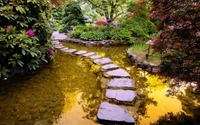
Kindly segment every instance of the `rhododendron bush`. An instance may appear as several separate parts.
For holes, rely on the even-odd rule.
[[[152,0],[152,8],[150,16],[152,18],[156,18],[160,20],[158,27],[160,31],[160,35],[154,38],[153,37],[154,46],[153,46],[155,51],[161,53],[165,55],[163,59],[165,67],[167,65],[167,71],[170,71],[170,74],[176,74],[184,78],[199,80],[200,74],[200,4],[199,0],[161,0],[163,1],[157,0]]]
[[[54,53],[52,44],[50,40],[52,31],[49,22],[49,10],[48,3],[44,0],[0,0],[0,58],[0,77],[7,77],[12,72],[21,69],[34,70],[40,67],[43,62],[48,62],[48,59],[52,59]]]

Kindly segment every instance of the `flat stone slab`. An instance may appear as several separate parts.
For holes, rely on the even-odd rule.
[[[137,95],[135,91],[129,90],[115,90],[107,89],[106,92],[106,97],[110,99],[114,99],[118,101],[128,102],[132,102],[136,96]]]
[[[100,106],[97,114],[97,118],[100,122],[102,121],[106,123],[108,122],[106,121],[110,122],[114,122],[114,124],[117,123],[115,124],[120,123],[124,123],[125,125],[130,124],[134,125],[133,124],[135,123],[135,120],[129,113],[126,109],[116,105],[105,102],[102,102]]]
[[[95,54],[95,52],[89,52],[87,53],[82,55],[86,57],[87,57],[91,56]]]
[[[59,49],[65,52],[70,49],[66,47],[61,49]]]
[[[100,58],[102,59],[98,59],[94,60],[94,63],[97,64],[104,65],[105,64],[112,63],[112,60],[108,58]]]
[[[69,49],[64,52],[71,53],[76,52],[76,49]]]
[[[62,45],[56,45],[55,48],[60,49],[65,47]]]
[[[81,50],[76,52],[73,54],[80,55],[87,53],[87,51],[83,50]]]
[[[51,42],[57,45],[61,43],[58,41],[53,41]]]
[[[106,64],[108,65],[103,65],[101,68],[102,71],[106,71],[107,70],[119,68],[119,66],[115,64]]]
[[[111,77],[130,77],[130,74],[128,72],[123,69],[117,69],[115,70],[109,71],[105,73],[107,75]]]
[[[93,60],[102,58],[102,56],[98,55],[94,55],[89,57]]]
[[[109,88],[133,88],[134,86],[135,81],[129,78],[115,78],[111,80],[107,85]]]
[[[53,37],[54,40],[64,40],[68,37],[63,33],[58,33],[60,34],[54,34]]]

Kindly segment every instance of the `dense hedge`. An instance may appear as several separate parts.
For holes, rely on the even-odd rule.
[[[5,76],[3,77],[8,77],[9,72],[11,72],[17,69],[21,68],[30,70],[34,70],[40,67],[43,62],[48,62],[48,57],[53,57],[53,46],[50,40],[52,32],[49,22],[49,10],[48,3],[44,0],[19,0],[15,1],[7,0],[0,0],[0,57],[0,77]]]

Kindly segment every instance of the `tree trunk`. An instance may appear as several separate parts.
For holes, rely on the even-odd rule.
[[[107,30],[110,31],[111,30],[111,26],[110,26],[112,21],[113,20],[109,18],[109,16],[108,12],[105,12],[105,16],[107,21]]]

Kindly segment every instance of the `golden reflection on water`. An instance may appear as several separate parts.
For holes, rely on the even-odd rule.
[[[77,93],[72,96],[76,95],[74,96],[76,96],[73,101],[74,102],[76,103],[67,103],[65,104],[66,108],[69,108],[69,105],[73,104],[73,108],[69,110],[65,111],[63,111],[63,112],[60,119],[58,121],[56,125],[95,125],[99,124],[92,121],[85,118],[84,118],[87,114],[87,113],[83,111],[81,104],[80,106],[80,101],[82,101],[82,93],[79,93],[75,92]]]
[[[149,95],[148,93],[149,98],[153,98],[154,101],[158,103],[154,104],[156,105],[152,104],[146,106],[147,110],[145,116],[140,118],[140,125],[148,125],[151,123],[155,122],[160,118],[158,117],[163,116],[169,112],[171,112],[175,114],[181,111],[182,111],[182,106],[180,101],[175,97],[167,97],[166,94],[168,89],[167,87],[170,82],[168,79],[160,77],[161,76],[155,75],[151,75],[147,74],[146,77],[149,84],[148,90],[149,88],[150,92]]]

